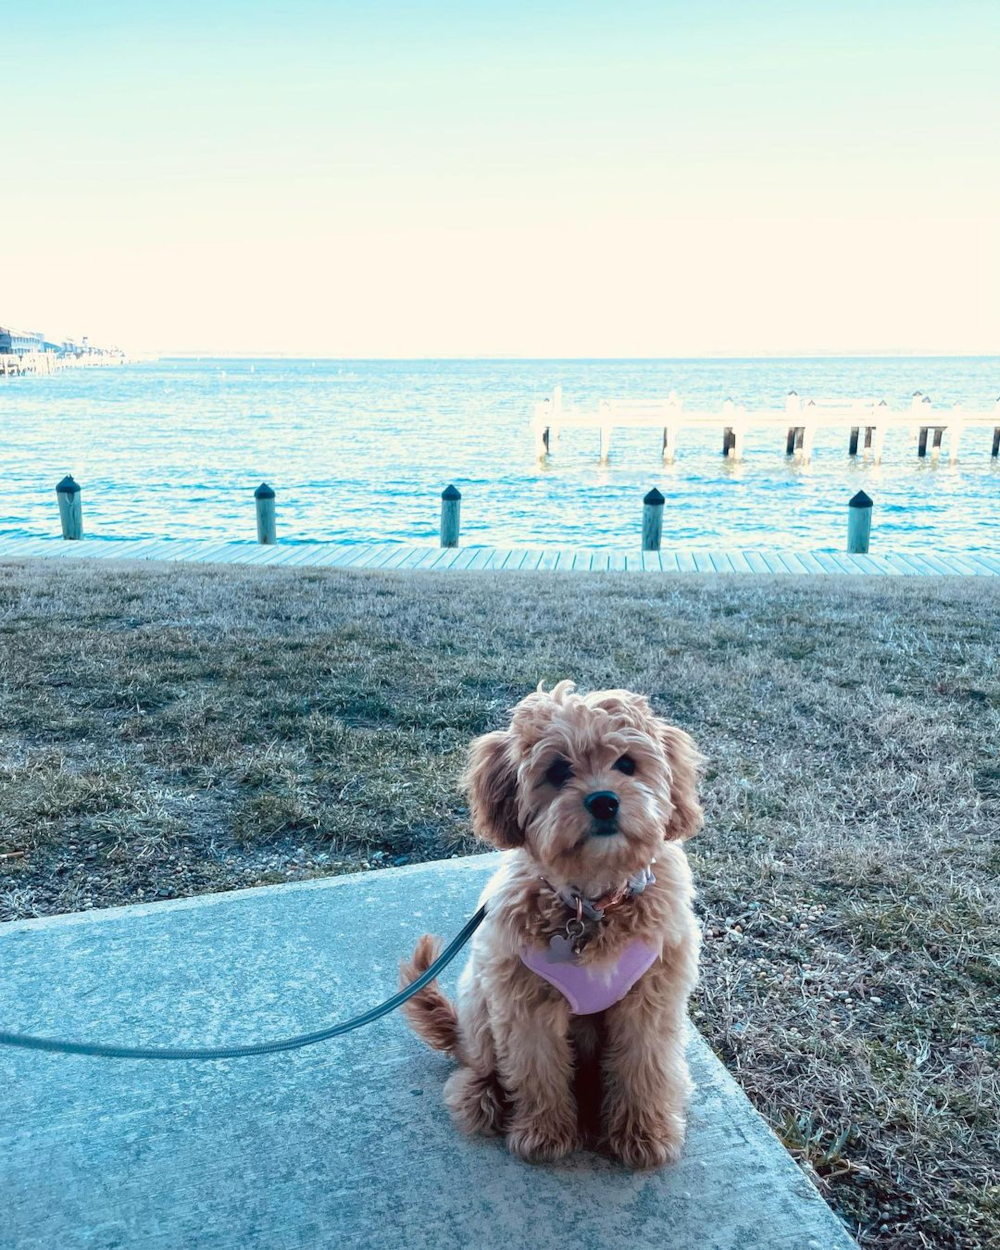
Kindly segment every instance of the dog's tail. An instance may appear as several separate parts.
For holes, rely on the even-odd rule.
[[[404,1004],[403,1010],[412,1028],[431,1047],[454,1054],[457,1050],[459,1042],[458,1016],[454,1006],[434,979]],[[424,935],[418,941],[412,959],[400,961],[400,989],[408,986],[430,967],[440,953],[441,945],[440,940],[430,935]]]

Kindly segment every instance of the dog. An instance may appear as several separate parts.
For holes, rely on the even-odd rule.
[[[703,824],[696,786],[702,759],[688,734],[655,716],[646,697],[619,689],[580,695],[571,681],[561,681],[548,693],[541,685],[515,707],[507,730],[488,733],[472,742],[465,780],[475,833],[507,854],[483,895],[488,914],[476,933],[454,1005],[433,981],[405,1004],[406,1017],[419,1037],[459,1062],[445,1085],[445,1101],[457,1126],[468,1134],[503,1135],[511,1153],[530,1162],[552,1162],[587,1144],[605,1150],[633,1169],[655,1168],[678,1159],[684,1139],[686,1106],[692,1088],[685,1058],[688,998],[696,982],[700,935],[692,907],[692,878],[681,844]],[[401,969],[402,987],[428,969],[441,948],[438,939],[426,934]]]

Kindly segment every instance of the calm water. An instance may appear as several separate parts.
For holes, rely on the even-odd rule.
[[[676,464],[660,464],[658,430],[616,432],[608,466],[597,464],[597,432],[567,432],[549,467],[537,467],[529,428],[532,404],[561,382],[567,406],[604,397],[651,399],[676,389],[690,408],[714,404],[729,395],[748,407],[782,407],[789,388],[819,400],[874,395],[902,407],[917,388],[943,406],[991,407],[1000,390],[1000,359],[892,359],[592,361],[369,362],[264,360],[168,360],[111,370],[72,370],[53,377],[0,381],[0,534],[43,535],[59,532],[54,484],[68,471],[81,483],[88,537],[254,538],[253,488],[264,478],[277,490],[279,536],[286,540],[434,542],[437,534],[440,490],[453,480],[463,492],[463,541],[472,545],[637,545],[643,494],[654,484],[665,494],[664,544],[843,549],[847,500],[861,486],[874,498],[873,550],[957,550],[1000,548],[1000,465],[989,456],[992,430],[967,430],[957,465],[918,460],[906,433],[888,436],[881,467],[848,459],[845,435],[818,436],[811,465],[802,467],[785,460],[782,432],[751,432],[748,455],[740,465],[722,460],[718,435],[682,433]]]

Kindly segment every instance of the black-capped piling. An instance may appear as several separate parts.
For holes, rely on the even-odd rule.
[[[275,492],[268,483],[262,482],[254,492],[258,541],[262,544],[274,544],[276,540],[276,515]]]
[[[643,498],[642,547],[643,551],[656,551],[660,549],[662,533],[662,521],[665,498],[655,486]]]
[[[79,540],[83,537],[81,487],[69,473],[58,484],[56,488],[63,540]]]
[[[440,544],[441,548],[455,548],[459,547],[460,528],[461,492],[451,483],[441,494]]]
[[[869,550],[870,535],[873,500],[862,490],[852,497],[849,502],[847,552],[853,554],[866,554]]]

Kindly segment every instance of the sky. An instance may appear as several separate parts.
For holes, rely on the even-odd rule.
[[[757,3],[753,0],[603,4],[468,0],[446,3],[215,0],[210,4],[52,0],[7,11],[0,53],[0,95],[6,106],[0,177],[0,323],[117,343],[134,352],[279,353],[341,357],[503,356],[624,357],[838,353],[1000,353],[1000,94],[997,87],[1000,5],[991,0]]]

